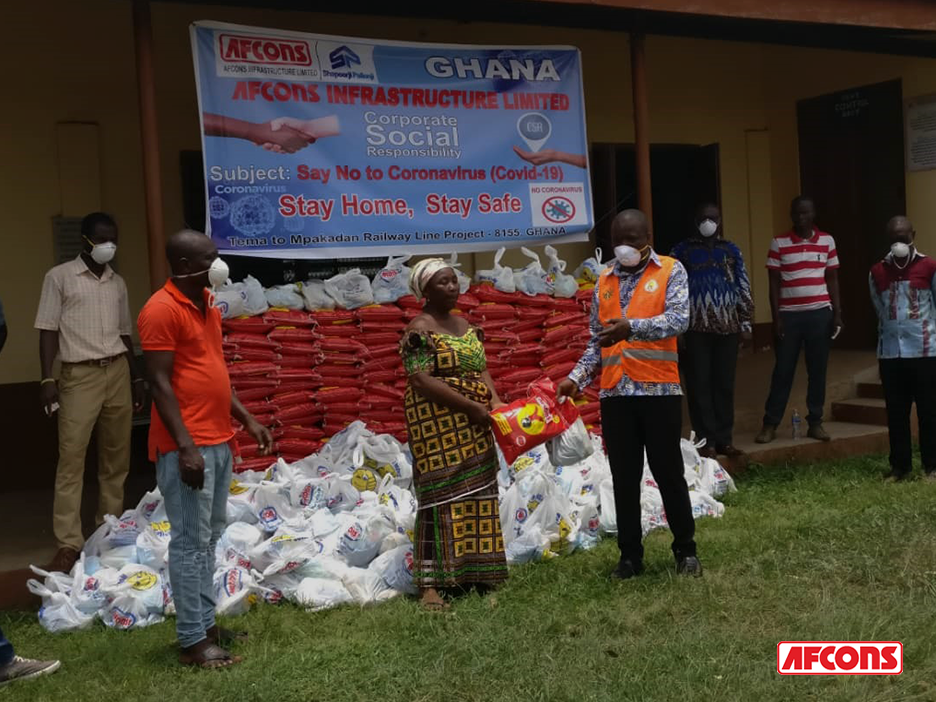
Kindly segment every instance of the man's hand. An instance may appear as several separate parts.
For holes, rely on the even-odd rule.
[[[204,459],[196,447],[193,445],[179,449],[179,464],[180,476],[183,482],[194,490],[202,490],[204,483],[204,474],[205,468]]]
[[[841,316],[839,313],[835,313],[833,317],[831,332],[830,331],[832,340],[836,338],[844,328],[844,324]]]
[[[245,429],[250,436],[257,442],[260,455],[269,455],[272,451],[272,445],[273,441],[272,436],[268,428],[262,425],[254,419],[250,419],[252,420],[246,425]]]
[[[138,413],[142,412],[146,404],[146,395],[145,384],[141,379],[136,381],[132,382],[132,392],[134,413]]]
[[[625,340],[631,336],[631,326],[630,321],[626,319],[614,319],[610,320],[607,326],[598,333],[599,342],[602,347],[608,347]]]
[[[40,391],[40,399],[42,408],[48,417],[53,417],[53,405],[59,401],[58,387],[56,382],[50,382],[41,384]]]
[[[783,323],[782,318],[778,316],[773,322],[773,330],[775,338],[781,340],[784,338],[784,327]]]
[[[288,126],[282,126],[276,130],[272,129],[271,123],[267,122],[253,125],[250,134],[250,140],[256,144],[277,153],[294,153],[306,147],[310,141],[304,135]]]
[[[560,382],[557,388],[557,401],[561,402],[566,398],[575,399],[581,394],[576,383],[569,378],[566,378]]]
[[[311,143],[320,138],[340,135],[340,128],[337,116],[333,115],[326,117],[305,120],[289,117],[276,118],[270,122],[271,129],[276,132],[285,126],[295,130],[301,134]]]
[[[482,403],[473,403],[472,407],[465,413],[472,424],[482,427],[489,427],[491,420],[489,410]]]

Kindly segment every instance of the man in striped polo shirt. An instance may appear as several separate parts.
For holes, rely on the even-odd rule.
[[[767,260],[770,288],[770,300],[774,329],[776,359],[762,429],[755,439],[757,443],[768,443],[776,439],[776,431],[785,413],[801,349],[804,349],[808,376],[807,405],[808,437],[827,442],[831,438],[822,426],[828,356],[832,340],[842,328],[838,273],[839,262],[833,237],[815,228],[815,205],[809,197],[799,196],[791,202],[792,231],[773,238]]]

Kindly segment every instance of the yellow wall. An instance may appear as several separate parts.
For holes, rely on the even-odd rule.
[[[9,70],[5,76],[7,100],[0,121],[0,207],[5,215],[0,262],[0,293],[12,335],[0,361],[0,384],[38,378],[37,338],[31,327],[43,274],[52,262],[50,218],[62,210],[55,140],[57,121],[86,121],[99,123],[101,204],[116,215],[121,228],[119,265],[128,282],[134,314],[149,295],[130,4],[121,0],[50,1],[40,4],[6,4],[0,12],[0,60],[7,66],[22,65],[28,55],[28,70]],[[906,96],[936,91],[936,61],[666,37],[649,37],[647,42],[652,142],[663,143],[720,144],[722,196],[726,234],[741,246],[753,275],[760,322],[768,316],[763,260],[770,237],[787,223],[787,204],[797,190],[795,103],[796,99],[902,76]],[[193,20],[208,19],[316,32],[423,41],[505,44],[572,44],[582,49],[589,137],[593,142],[633,142],[629,55],[626,34],[548,27],[287,12],[159,2],[152,6],[166,229],[171,231],[183,225],[179,151],[200,148],[188,26]],[[907,182],[908,211],[920,232],[921,248],[936,248],[936,201],[926,195],[936,183],[936,172],[909,175]],[[592,249],[590,244],[569,247],[563,252],[572,268]],[[476,267],[488,267],[491,254],[477,254]],[[515,266],[526,260],[516,251],[504,259]]]

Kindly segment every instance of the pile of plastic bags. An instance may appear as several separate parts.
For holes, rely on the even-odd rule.
[[[412,492],[412,459],[407,447],[390,436],[371,433],[362,422],[354,422],[324,445],[320,451],[290,464],[280,458],[265,471],[238,474],[229,487],[227,526],[217,544],[214,583],[218,614],[242,614],[258,603],[292,602],[313,611],[348,603],[363,605],[414,592],[412,537],[418,507]],[[44,599],[38,619],[49,632],[85,628],[98,618],[111,628],[132,629],[156,623],[174,612],[168,573],[169,525],[161,496],[156,489],[144,496],[136,508],[109,518],[88,541],[71,574],[51,573],[32,568],[41,579],[29,581],[30,590]],[[566,466],[555,463],[557,447],[544,445],[522,455],[508,466],[502,455],[498,481],[501,498],[501,517],[509,563],[521,563],[594,547],[601,534],[616,532],[611,475],[600,437],[590,436],[594,451],[584,462]],[[691,442],[683,441],[685,468],[696,516],[720,516],[724,509],[716,498],[735,486],[717,462],[701,458]],[[645,469],[642,497],[642,521],[645,533],[666,524],[658,489]]]

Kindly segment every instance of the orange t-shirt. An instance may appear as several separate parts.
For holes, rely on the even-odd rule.
[[[211,446],[227,442],[233,437],[231,414],[232,390],[222,350],[221,312],[208,304],[209,292],[205,290],[206,306],[205,316],[170,280],[148,300],[137,320],[143,351],[172,351],[174,356],[171,384],[179,404],[182,419],[197,446]],[[149,438],[149,458],[155,462],[157,455],[178,450],[178,446],[170,434],[154,404],[152,410]]]

